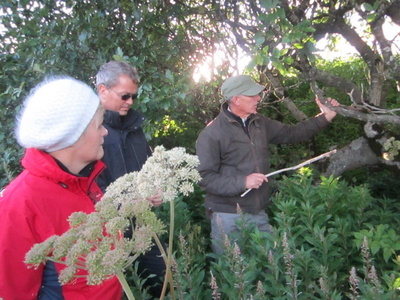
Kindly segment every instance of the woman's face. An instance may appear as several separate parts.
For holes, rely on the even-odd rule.
[[[108,133],[102,124],[103,122],[104,108],[99,108],[83,134],[77,142],[75,147],[77,147],[77,156],[79,156],[77,159],[81,160],[81,163],[88,164],[94,161],[99,160],[103,157],[104,151],[102,146],[104,142],[104,138]]]

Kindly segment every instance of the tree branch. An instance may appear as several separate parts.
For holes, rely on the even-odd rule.
[[[328,86],[334,87],[348,94],[351,94],[351,99],[354,104],[359,104],[363,103],[363,96],[362,92],[358,86],[349,80],[345,79],[345,78],[333,75],[325,71],[321,70],[314,70],[315,78],[318,81]]]
[[[318,97],[322,103],[331,109],[345,117],[349,117],[357,119],[366,122],[381,124],[390,123],[400,125],[400,117],[396,115],[377,115],[372,113],[368,114],[353,108],[344,106],[332,107],[328,101],[326,101],[322,90],[318,87],[314,79],[311,83],[311,87],[314,92]]]

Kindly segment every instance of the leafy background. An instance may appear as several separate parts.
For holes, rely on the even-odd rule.
[[[53,74],[69,74],[93,86],[95,75],[100,65],[112,59],[125,60],[138,68],[141,78],[139,97],[134,106],[148,117],[145,130],[152,147],[163,144],[166,148],[182,146],[194,154],[195,141],[200,130],[219,113],[219,87],[225,78],[238,72],[244,49],[251,59],[245,71],[270,89],[260,108],[260,112],[286,123],[296,123],[298,118],[270,83],[275,79],[280,79],[283,95],[294,103],[306,117],[317,113],[309,81],[300,70],[298,57],[304,55],[320,70],[351,80],[357,87],[368,87],[370,73],[364,59],[359,57],[329,60],[313,55],[316,41],[311,34],[318,31],[322,25],[332,26],[329,16],[354,4],[347,1],[316,1],[312,3],[319,6],[313,23],[305,20],[294,25],[285,7],[301,17],[302,6],[294,1],[165,1],[157,0],[139,1],[117,0],[19,1],[3,0],[0,5],[1,18],[0,71],[0,188],[4,186],[21,171],[19,161],[23,152],[14,139],[15,118],[28,91],[46,76]],[[267,236],[243,225],[241,234],[237,238],[237,248],[231,248],[224,257],[214,257],[209,247],[209,225],[202,206],[204,194],[198,187],[192,196],[176,199],[175,244],[177,296],[181,299],[381,299],[396,299],[396,280],[398,276],[399,226],[398,196],[400,192],[399,177],[386,166],[368,166],[347,172],[338,179],[320,177],[320,168],[314,165],[300,173],[293,172],[274,178],[275,193],[272,206],[268,209],[275,234]],[[272,169],[285,168],[335,147],[340,148],[364,134],[364,121],[339,115],[326,130],[309,141],[296,145],[282,145],[271,148]],[[222,63],[215,62],[208,80],[193,81],[193,75],[198,65],[217,51],[224,53]],[[399,101],[396,77],[394,72],[389,74],[384,86],[386,108],[397,108]],[[386,7],[391,1],[360,1],[353,9],[365,8],[365,18],[376,17],[379,6]],[[352,105],[348,95],[340,89],[321,83],[321,87],[326,94],[337,99],[344,105]],[[133,270],[128,270],[131,286],[138,299],[149,297],[140,288],[140,281]],[[157,211],[160,218],[169,224],[169,206],[165,205]],[[396,132],[398,125],[382,124],[387,129]],[[329,47],[336,45],[336,36],[331,36]],[[357,278],[350,275],[351,267],[356,267]],[[396,55],[393,66],[400,60]],[[364,235],[369,243],[365,248]],[[269,69],[274,77],[267,77]]]

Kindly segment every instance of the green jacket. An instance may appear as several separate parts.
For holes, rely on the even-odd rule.
[[[226,102],[221,108],[219,115],[201,132],[196,143],[196,153],[201,161],[198,170],[202,177],[200,185],[206,192],[205,208],[215,212],[236,213],[238,204],[243,212],[255,214],[266,209],[269,203],[269,188],[268,183],[264,183],[259,189],[254,189],[241,198],[241,194],[245,192],[245,177],[252,173],[260,173],[265,174],[269,173],[269,144],[279,144],[301,142],[311,137],[330,123],[322,116],[317,116],[291,126],[268,118],[259,114],[249,115],[247,128],[248,134],[244,130],[240,122],[228,112]]]

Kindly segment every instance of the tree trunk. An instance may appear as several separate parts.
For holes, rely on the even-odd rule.
[[[323,176],[328,177],[331,175],[338,177],[346,171],[359,168],[366,165],[373,165],[379,163],[379,159],[371,149],[366,138],[362,137],[353,141],[349,144],[343,148],[338,150],[334,155],[332,155],[329,161],[329,164],[326,170],[323,174]]]
[[[400,175],[400,155],[396,155],[391,159],[384,159],[383,154],[388,151],[384,147],[385,143],[391,138],[394,137],[397,141],[399,138],[396,134],[386,131],[379,125],[372,123],[367,123],[364,127],[366,137],[360,137],[344,147],[331,156],[328,164],[323,174],[326,178],[332,175],[336,177],[347,171],[365,166],[380,164],[386,165],[392,172],[398,176]]]

